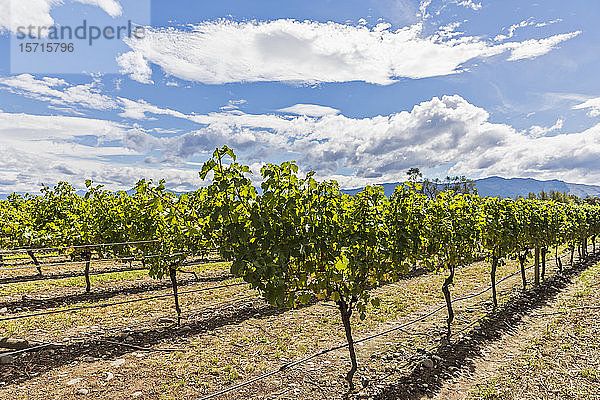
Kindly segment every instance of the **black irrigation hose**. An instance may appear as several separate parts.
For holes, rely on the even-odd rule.
[[[172,257],[189,254],[181,252],[183,253],[161,254],[155,254],[146,256],[138,257],[111,258],[107,258],[91,259],[90,261],[95,263],[100,262],[123,261],[127,262],[132,261],[140,261],[145,259],[163,257]],[[49,263],[45,264],[33,265],[28,265],[13,267],[8,267],[0,268],[0,271],[4,271],[19,270],[36,268],[43,267],[65,266],[70,265],[86,264],[89,261],[64,261],[66,262]]]
[[[208,400],[251,384],[292,368],[297,365],[302,364],[310,360],[337,350],[348,347],[348,342],[313,354],[302,359],[282,365],[279,369],[272,371],[238,384],[199,398],[198,400]],[[400,330],[423,320],[437,313],[446,308],[446,304],[444,304],[420,317],[395,327],[354,341],[355,345],[395,331]],[[492,285],[478,292],[459,298],[452,300],[451,303],[455,303],[479,296],[491,290]],[[497,285],[521,273],[520,269],[496,282]],[[526,269],[527,271],[535,266],[528,266]]]
[[[112,246],[120,245],[139,244],[143,244],[160,242],[160,239],[156,239],[152,240],[136,241],[121,242],[103,243],[97,244],[79,245],[56,247],[34,248],[25,248],[5,250],[0,251],[0,254],[4,255],[7,254],[22,253],[26,253],[29,251],[39,251],[62,250],[73,249],[88,248],[92,248]]]
[[[43,344],[31,347],[6,353],[0,353],[0,357],[11,357],[24,353],[49,347],[58,347],[62,345],[56,345],[58,344],[49,343],[45,343]]]
[[[355,343],[359,343],[367,341],[372,339],[392,332],[398,330],[400,330],[417,322],[419,322],[436,313],[441,310],[446,308],[446,304],[444,304],[430,312],[414,320],[379,333],[371,335],[353,342]],[[487,287],[487,288],[477,292],[455,299],[451,301],[452,304],[480,296],[492,289],[492,286]],[[503,282],[521,273],[520,270],[507,276],[496,282],[498,284]],[[530,266],[525,269],[528,270],[534,267]]]
[[[261,375],[244,382],[200,398],[197,400],[208,400],[221,395],[249,385],[253,383],[267,378],[323,355],[347,347],[349,343],[344,343],[311,355],[299,360],[284,364],[278,369]],[[172,296],[172,294],[159,295],[142,298],[91,306],[86,306],[63,310],[58,310],[26,315],[2,318],[0,322],[69,312],[113,306],[168,297]],[[407,327],[423,320],[447,307],[444,304],[426,314],[411,321],[378,333],[354,341],[355,344],[359,344],[387,334]],[[246,285],[246,282],[237,282],[239,283],[221,285],[208,288],[203,288],[180,292],[180,294],[187,294],[237,286]],[[477,297],[492,289],[492,285],[481,291],[452,300],[452,304],[472,298]],[[2,354],[2,356],[17,354],[35,349],[51,346],[53,344],[45,344],[20,351]],[[497,281],[497,285],[521,273],[521,271],[517,271]],[[533,266],[528,266],[526,270],[533,268]]]
[[[104,308],[112,306],[151,300],[173,296],[172,292],[167,294],[151,296],[138,299],[126,300],[122,301],[89,306],[84,306],[61,310],[56,310],[24,315],[0,318],[0,322],[14,320],[50,315],[83,310],[99,308]],[[238,283],[226,284],[210,287],[179,292],[180,295],[200,292],[244,285],[248,284],[245,282],[236,282]]]
[[[130,262],[141,261],[146,259],[162,257],[173,257],[187,254],[189,253],[174,253],[166,255],[157,254],[139,257],[111,258],[90,259],[91,263],[120,261],[123,262]],[[64,262],[51,263],[35,265],[26,265],[14,267],[8,267],[0,268],[0,271],[6,271],[30,269],[72,265],[86,264],[88,261],[66,261]],[[220,259],[213,260],[205,258],[206,262],[198,261],[194,261],[189,264],[186,263],[181,266],[185,267],[190,266],[195,266],[215,262],[226,262],[226,260]],[[197,256],[197,254],[189,254],[192,256]]]
[[[24,349],[14,351],[10,352],[0,352],[0,357],[13,356],[32,351],[36,350],[40,350],[49,347],[64,347],[64,344],[38,342],[42,344],[31,347]],[[237,303],[238,302],[251,300],[256,298],[253,296],[243,296],[238,298],[223,302],[217,304],[218,307],[222,307]],[[147,323],[147,321],[138,323],[130,324],[120,328],[130,328],[139,326]],[[188,314],[207,309],[205,306],[204,308],[200,308],[188,310],[185,311]],[[94,337],[100,340],[103,340],[97,336],[93,336],[87,337],[87,339],[94,338]],[[121,345],[126,345],[128,344],[118,343]]]

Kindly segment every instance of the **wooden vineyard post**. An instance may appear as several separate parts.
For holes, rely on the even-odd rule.
[[[492,289],[493,305],[494,309],[496,309],[498,305],[497,301],[496,280],[496,273],[498,261],[498,258],[494,256],[492,259],[491,277]]]
[[[32,250],[28,250],[27,253],[30,256],[34,263],[37,267],[38,275],[41,276],[42,276],[42,272],[39,261],[38,260],[35,256],[34,252]]]
[[[541,279],[543,280],[545,279],[546,263],[546,256],[548,251],[546,247],[542,247],[541,250]]]
[[[176,266],[171,266],[169,270],[170,274],[170,277],[172,285],[173,293],[175,301],[175,306],[177,314],[177,325],[179,326],[181,322],[181,311],[179,303],[178,293],[177,278],[176,273],[177,275],[177,270]]]
[[[540,248],[536,246],[534,254],[535,261],[534,268],[534,281],[535,285],[539,285],[540,281]]]
[[[89,276],[90,271],[91,257],[91,252],[89,249],[85,249],[85,251],[83,252],[85,260],[85,268],[84,272],[86,284],[86,293],[90,293],[91,289],[90,274]]]

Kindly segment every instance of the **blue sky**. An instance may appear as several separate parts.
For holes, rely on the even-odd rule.
[[[196,173],[215,147],[229,144],[256,173],[263,163],[297,160],[302,171],[315,170],[322,179],[337,179],[344,188],[403,180],[408,167],[420,167],[429,177],[451,175],[523,177],[600,184],[600,82],[596,76],[600,65],[599,2],[540,2],[468,0],[269,1],[55,0],[10,0],[0,5],[0,146],[0,193],[38,190],[40,183],[52,184],[65,179],[80,188],[88,177],[113,189],[130,188],[139,178],[166,179],[171,189],[189,190],[203,184]],[[19,39],[16,35],[19,26],[78,26],[84,21],[97,27],[119,26],[130,21],[144,28],[144,38],[99,39],[90,47],[85,40],[61,40],[75,44],[73,53],[22,53],[20,45],[28,42],[57,41],[46,38]]]

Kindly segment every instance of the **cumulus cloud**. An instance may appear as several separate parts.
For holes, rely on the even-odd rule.
[[[372,28],[360,24],[353,26],[331,22],[325,23],[282,19],[263,22],[236,22],[228,20],[205,22],[184,30],[172,28],[148,28],[144,40],[125,40],[132,50],[117,59],[124,73],[141,82],[150,83],[150,63],[160,66],[166,74],[185,80],[214,84],[237,82],[278,81],[307,83],[360,81],[384,85],[391,84],[402,78],[422,78],[448,75],[461,72],[465,63],[474,59],[488,57],[510,51],[510,61],[537,57],[550,51],[559,43],[577,36],[579,31],[536,40],[498,44],[476,37],[440,31],[428,36],[423,33],[423,24],[419,23],[392,31],[389,24],[382,23]],[[421,12],[426,12],[426,1]]]
[[[247,114],[239,110],[192,115],[154,106],[146,102],[121,99],[132,117],[140,118],[155,114],[165,114],[197,122],[201,127],[190,132],[171,131],[167,137],[138,126],[86,118],[0,113],[0,179],[14,190],[35,186],[39,181],[54,182],[59,179],[82,182],[90,177],[113,188],[126,188],[142,177],[163,177],[180,190],[189,190],[200,184],[194,169],[217,147],[226,144],[236,149],[243,162],[256,166],[275,159],[295,159],[304,171],[315,170],[320,178],[337,179],[344,188],[402,180],[408,168],[445,169],[450,173],[477,177],[494,175],[561,179],[577,182],[593,183],[600,179],[600,124],[586,131],[549,136],[548,133],[561,131],[563,124],[561,118],[551,127],[535,126],[526,130],[517,130],[509,125],[492,123],[488,112],[458,95],[430,99],[415,106],[411,110],[368,118],[351,118],[338,113],[318,116],[287,114]],[[115,156],[128,162],[114,161]]]
[[[593,98],[586,101],[576,105],[572,108],[578,110],[583,109],[587,109],[588,111],[588,116],[592,117],[596,117],[600,116],[600,97],[596,97],[598,98]]]
[[[505,141],[501,146],[490,147],[478,154],[459,160],[457,164],[450,169],[452,173],[485,176],[495,175],[506,176],[534,177],[545,179],[561,179],[573,182],[597,183],[600,178],[600,169],[597,161],[600,154],[600,124],[582,132],[544,137],[533,137],[520,135],[514,132],[510,132],[509,140]]]
[[[79,107],[100,110],[121,110],[120,117],[141,121],[164,115],[198,123],[199,128],[190,132],[173,131],[167,136],[159,137],[137,125],[123,125],[114,122],[74,117],[49,117],[2,113],[0,120],[1,144],[19,154],[38,154],[55,158],[48,166],[59,166],[63,173],[77,170],[63,166],[100,162],[111,164],[107,158],[134,154],[147,158],[147,166],[156,164],[179,165],[195,157],[204,157],[216,147],[226,144],[236,148],[250,163],[258,163],[277,158],[297,159],[303,168],[316,170],[322,177],[335,177],[344,183],[395,181],[407,169],[414,166],[425,169],[452,166],[452,171],[472,176],[489,175],[553,177],[560,173],[584,181],[600,175],[591,161],[591,154],[600,155],[595,146],[588,143],[584,151],[582,143],[595,137],[596,131],[548,137],[550,133],[562,131],[563,119],[548,127],[534,125],[529,129],[518,131],[508,125],[490,123],[487,111],[469,103],[460,96],[445,96],[418,104],[412,110],[368,118],[349,118],[333,108],[315,104],[298,104],[278,110],[272,114],[249,114],[233,108],[245,102],[233,99],[226,110],[205,114],[186,114],[176,110],[156,106],[145,101],[104,96],[94,82],[84,85],[71,85],[59,78],[20,75],[0,79],[0,86],[32,98],[49,102],[52,106]],[[591,99],[573,108],[588,109],[591,115],[600,114],[600,99]],[[96,144],[92,146],[82,144],[82,137],[95,137]],[[573,168],[560,167],[560,162],[567,161]],[[345,177],[339,173],[340,169],[354,174]],[[103,147],[108,141],[120,146]],[[512,157],[501,157],[504,152]],[[5,161],[15,158],[6,156]]]
[[[491,123],[487,111],[469,103],[458,95],[435,98],[417,105],[410,111],[405,111],[386,116],[359,119],[337,114],[324,115],[319,117],[282,115],[254,115],[237,112],[217,113],[189,116],[193,120],[206,126],[192,132],[160,138],[142,130],[128,136],[123,145],[140,152],[158,152],[169,162],[182,161],[194,156],[205,155],[217,146],[228,144],[242,152],[247,163],[260,163],[275,157],[285,157],[298,160],[301,167],[318,171],[320,177],[335,178],[347,186],[396,181],[402,178],[405,170],[415,166],[423,169],[444,168],[451,166],[450,172],[474,177],[495,175],[569,179],[585,183],[600,176],[600,169],[591,158],[600,156],[599,129],[565,135],[542,136],[562,129],[563,122],[560,118],[552,127],[535,126],[528,130],[519,131],[508,125]],[[339,173],[340,169],[354,173],[346,175]]]
[[[100,146],[101,142],[122,138],[125,127],[113,122],[87,118],[56,116],[41,116],[25,114],[14,114],[1,112],[0,118],[0,179],[18,178],[11,190],[21,190],[25,186],[32,188],[41,182],[54,183],[59,179],[72,181],[73,172],[87,166],[109,161],[110,157],[132,155],[137,153],[124,147]],[[96,145],[86,145],[79,142],[82,137],[95,137]],[[54,177],[46,181],[44,177]]]

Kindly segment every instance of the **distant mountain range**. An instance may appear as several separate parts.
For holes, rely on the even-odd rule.
[[[507,197],[514,198],[520,195],[525,197],[531,192],[535,193],[555,191],[556,192],[565,192],[568,194],[577,196],[581,198],[600,196],[600,186],[579,184],[568,183],[558,180],[554,180],[542,181],[529,178],[517,178],[507,179],[499,177],[490,177],[475,181],[479,196],[488,196]]]
[[[512,178],[508,179],[499,177],[491,177],[477,180],[476,181],[476,188],[480,196],[487,196],[505,198],[515,198],[520,195],[525,197],[530,193],[551,192],[549,191],[564,192],[577,196],[581,198],[598,196],[600,198],[600,186],[568,183],[558,180],[552,180],[544,181],[528,178]],[[400,183],[386,183],[381,185],[384,189],[386,195],[389,197]],[[342,191],[349,194],[355,194],[362,189],[350,189]]]
[[[512,178],[508,179],[499,177],[491,177],[475,180],[478,194],[483,197],[487,196],[505,198],[515,198],[520,195],[526,198],[529,193],[549,192],[553,191],[575,195],[581,198],[590,197],[600,197],[600,186],[568,183],[558,180],[552,180],[544,181],[528,178]],[[389,197],[400,183],[385,183],[381,185],[384,189],[386,195]],[[358,193],[362,188],[357,189],[344,189],[341,191],[352,195]],[[0,194],[0,199],[5,199],[8,194]],[[78,191],[77,194],[84,195],[85,191]],[[134,192],[131,189],[129,193]]]

